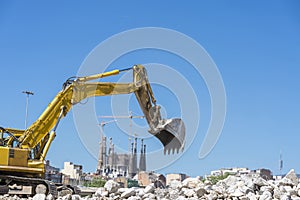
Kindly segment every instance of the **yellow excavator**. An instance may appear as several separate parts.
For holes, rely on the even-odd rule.
[[[149,132],[162,142],[165,154],[166,153],[183,151],[185,139],[185,127],[183,122],[180,118],[170,119],[162,119],[160,111],[160,107],[156,104],[156,100],[148,80],[146,69],[141,65],[134,65],[133,67],[121,70],[115,70],[94,75],[82,77],[74,77],[70,78],[63,84],[63,88],[55,97],[38,119],[25,130],[21,130],[12,128],[6,128],[0,127],[0,194],[33,195],[37,193],[51,194],[57,196],[57,185],[50,181],[44,179],[45,175],[45,159],[52,142],[56,135],[56,130],[60,121],[70,110],[74,105],[89,97],[113,95],[134,93],[149,126]],[[92,80],[102,79],[102,78],[115,75],[128,70],[133,70],[133,82],[127,83],[92,82]]]

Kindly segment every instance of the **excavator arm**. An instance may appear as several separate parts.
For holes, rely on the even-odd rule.
[[[75,78],[75,79],[66,83],[62,91],[58,93],[54,99],[38,119],[27,129],[23,133],[18,139],[21,148],[33,149],[38,146],[39,148],[36,158],[43,159],[48,151],[51,142],[54,138],[55,134],[55,130],[59,121],[69,112],[72,106],[87,98],[95,96],[102,96],[124,94],[134,93],[149,125],[149,132],[159,139],[164,146],[166,152],[177,150],[177,152],[184,147],[185,131],[184,124],[181,119],[172,119],[166,120],[161,118],[159,107],[156,103],[151,87],[149,83],[146,71],[144,67],[140,65],[136,65],[132,68],[133,72],[133,82],[129,83],[117,83],[95,82],[89,82],[89,81],[118,74],[123,70],[115,70],[108,72],[91,76]],[[51,137],[51,130],[54,130],[54,136]],[[15,132],[22,133],[21,129]]]

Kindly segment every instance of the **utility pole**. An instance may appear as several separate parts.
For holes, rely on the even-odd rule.
[[[27,125],[28,111],[29,97],[29,95],[34,95],[34,93],[30,91],[23,91],[22,93],[26,94],[26,106],[25,121],[25,131],[27,129]]]

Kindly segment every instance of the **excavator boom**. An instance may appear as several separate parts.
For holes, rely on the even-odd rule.
[[[18,140],[23,148],[32,148],[38,145],[53,128],[59,120],[62,107],[64,107],[63,116],[67,114],[73,105],[83,100],[92,96],[102,96],[134,93],[149,125],[149,132],[160,140],[164,146],[166,152],[177,150],[177,152],[184,147],[185,127],[181,119],[174,119],[166,120],[161,118],[160,109],[158,105],[156,105],[156,100],[149,82],[145,68],[139,64],[133,67],[133,83],[112,83],[98,82],[88,83],[87,81],[113,75],[119,74],[119,70],[115,70],[101,74],[87,77],[82,77],[75,79],[72,83],[68,85],[57,95],[37,121],[30,126]]]

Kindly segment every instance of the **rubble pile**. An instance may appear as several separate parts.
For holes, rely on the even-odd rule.
[[[282,179],[277,181],[271,180],[266,180],[261,177],[254,177],[250,175],[233,176],[229,176],[225,179],[220,181],[213,185],[209,180],[203,181],[198,178],[188,178],[181,182],[175,180],[171,182],[167,188],[155,188],[153,183],[144,188],[119,188],[115,183],[115,187],[113,190],[118,192],[107,192],[110,190],[100,189],[94,195],[99,199],[112,199],[147,200],[157,199],[164,200],[169,200],[202,199],[209,200],[226,199],[239,200],[237,199],[246,200],[270,200],[274,199],[283,200],[300,200],[300,185],[298,179],[293,169]],[[111,186],[111,183],[107,184]]]
[[[78,195],[69,195],[57,198],[63,200],[119,200],[123,199],[134,200],[184,200],[188,199],[193,200],[201,199],[206,200],[217,200],[221,199],[242,200],[270,200],[274,199],[283,200],[300,200],[300,184],[295,172],[292,169],[282,180],[266,180],[261,177],[255,177],[248,175],[243,175],[237,176],[231,175],[213,185],[209,180],[203,181],[198,178],[188,178],[181,182],[175,180],[170,183],[168,187],[164,188],[155,188],[155,184],[151,184],[143,188],[123,188],[119,187],[119,184],[111,180],[107,182],[103,188],[99,188],[92,197],[81,197]],[[38,199],[41,200],[47,199],[51,200],[55,198],[41,195],[30,198],[34,200]],[[14,200],[18,200],[18,197],[1,196],[0,199]]]

